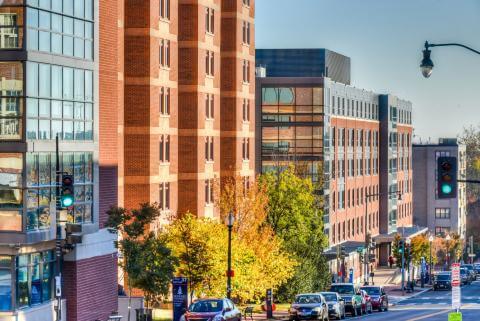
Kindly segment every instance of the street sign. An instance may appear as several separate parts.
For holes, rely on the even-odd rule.
[[[181,317],[185,312],[188,307],[188,279],[184,277],[174,277],[172,281],[173,306],[173,321],[179,321]]]
[[[461,300],[460,281],[461,283],[460,276],[460,264],[458,263],[453,263],[452,266],[452,309],[458,311],[461,307]]]
[[[451,312],[453,313],[449,313],[448,317],[448,321],[462,321],[462,313],[460,312]]]

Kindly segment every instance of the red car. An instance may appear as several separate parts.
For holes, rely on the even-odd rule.
[[[230,300],[225,298],[224,299],[218,298],[220,299],[202,299],[198,300],[191,304],[185,314],[182,316],[181,321],[207,321],[205,320],[214,321],[242,321],[241,313]]]
[[[364,291],[370,296],[371,300],[372,307],[380,312],[384,311],[388,311],[388,296],[385,291],[383,287],[379,286],[365,286],[360,289]]]
[[[372,298],[370,297],[366,291],[361,288],[360,291],[362,298],[362,308],[363,314],[369,314],[373,312],[372,302]]]

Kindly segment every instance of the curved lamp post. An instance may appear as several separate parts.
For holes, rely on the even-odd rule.
[[[456,43],[435,44],[431,44],[426,41],[425,44],[425,48],[423,51],[423,57],[422,61],[420,65],[421,71],[423,76],[426,78],[430,77],[434,65],[430,57],[431,51],[429,48],[435,47],[446,46],[454,46],[461,47],[480,55],[480,51],[478,51],[474,49],[464,45]]]
[[[231,297],[231,279],[232,275],[231,264],[231,251],[232,231],[234,223],[234,216],[232,212],[230,212],[227,217],[226,223],[228,228],[228,244],[227,271],[227,298],[230,299]]]

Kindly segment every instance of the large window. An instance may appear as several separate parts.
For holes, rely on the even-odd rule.
[[[21,255],[16,258],[16,298],[17,308],[32,306],[47,302],[52,299],[53,295],[54,265],[55,258],[52,251],[47,251],[45,252]]]
[[[23,7],[16,7],[0,6],[0,49],[18,49],[23,47],[23,37],[24,11]],[[18,0],[17,1],[13,0],[14,1],[6,1],[8,5],[22,4],[22,1]]]
[[[21,119],[23,111],[23,68],[21,62],[1,62],[0,65],[0,140],[20,140],[22,131],[21,126]]]
[[[57,133],[62,140],[93,140],[93,71],[31,62],[27,62],[27,98],[26,102],[27,110],[27,139],[34,140],[46,140],[55,139]]]
[[[22,231],[22,179],[23,161],[22,154],[10,153],[0,153],[0,231]]]
[[[50,202],[55,199],[55,154],[51,153],[27,153],[27,158],[26,162],[27,166],[27,185],[28,189],[27,196],[27,230],[34,230],[50,228],[50,214],[49,210]],[[61,171],[74,175],[74,187],[75,205],[67,209],[68,219],[70,222],[81,223],[88,223],[93,221],[92,209],[93,201],[93,157],[92,153],[77,152],[73,153],[62,153],[60,159]]]
[[[450,208],[435,208],[435,218],[438,219],[450,219],[451,215],[450,212]]]
[[[28,4],[32,7],[27,8],[27,48],[30,50],[35,50],[47,52],[89,60],[93,60],[93,40],[94,34],[93,11],[93,0],[63,0],[63,4],[61,0],[28,0]]]
[[[11,284],[12,286],[12,257],[8,256],[0,256],[0,311],[8,311],[12,310],[12,289]]]

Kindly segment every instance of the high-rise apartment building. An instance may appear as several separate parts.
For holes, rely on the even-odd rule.
[[[440,138],[438,144],[413,144],[413,171],[415,179],[415,183],[413,188],[415,196],[413,204],[414,215],[413,218],[415,224],[428,227],[432,234],[443,237],[450,233],[457,233],[462,239],[466,238],[467,203],[466,190],[466,184],[459,183],[455,198],[449,199],[438,199],[437,188],[437,161],[438,157],[450,156],[457,158],[458,179],[466,179],[466,146],[460,143],[454,138]]]
[[[223,176],[242,176],[246,182],[254,175],[254,114],[254,2],[249,0],[218,0],[198,1],[162,0],[158,1],[127,1],[125,19],[125,136],[124,203],[126,207],[134,207],[143,202],[158,202],[166,215],[190,212],[200,217],[215,217],[219,214],[214,205],[214,186]]]
[[[305,66],[301,67],[307,74],[293,77],[277,75],[270,78],[268,70],[258,70],[268,77],[257,77],[256,114],[259,119],[256,130],[256,143],[257,151],[256,167],[258,172],[264,172],[294,163],[300,173],[310,177],[314,183],[322,182],[322,186],[318,186],[324,197],[324,222],[331,246],[348,241],[364,242],[366,231],[373,237],[393,234],[398,227],[412,225],[411,168],[411,140],[412,134],[411,103],[389,95],[380,95],[333,81],[327,77],[312,77],[308,75],[308,61],[304,61]],[[299,48],[290,55],[288,50],[263,49],[260,55],[276,61],[280,56],[283,64],[298,64]],[[379,253],[387,252],[389,247],[378,240]],[[344,62],[338,61],[339,66],[350,65],[346,57]],[[257,65],[266,62],[263,58],[257,60]],[[334,75],[336,70],[329,70]]]
[[[63,317],[71,321],[105,319],[117,308],[117,286],[115,236],[104,229],[105,210],[118,203],[118,178],[122,161],[118,156],[123,139],[119,136],[122,120],[122,58],[118,49],[122,46],[122,2],[115,0],[7,0],[0,2],[0,226],[0,320],[53,320],[55,315],[53,306],[55,266],[56,257],[55,252],[56,224],[60,218],[83,225],[83,241],[62,259],[63,291]],[[66,211],[65,217],[57,217],[55,209],[56,175],[55,139],[59,136],[60,170],[74,176],[75,204]]]

